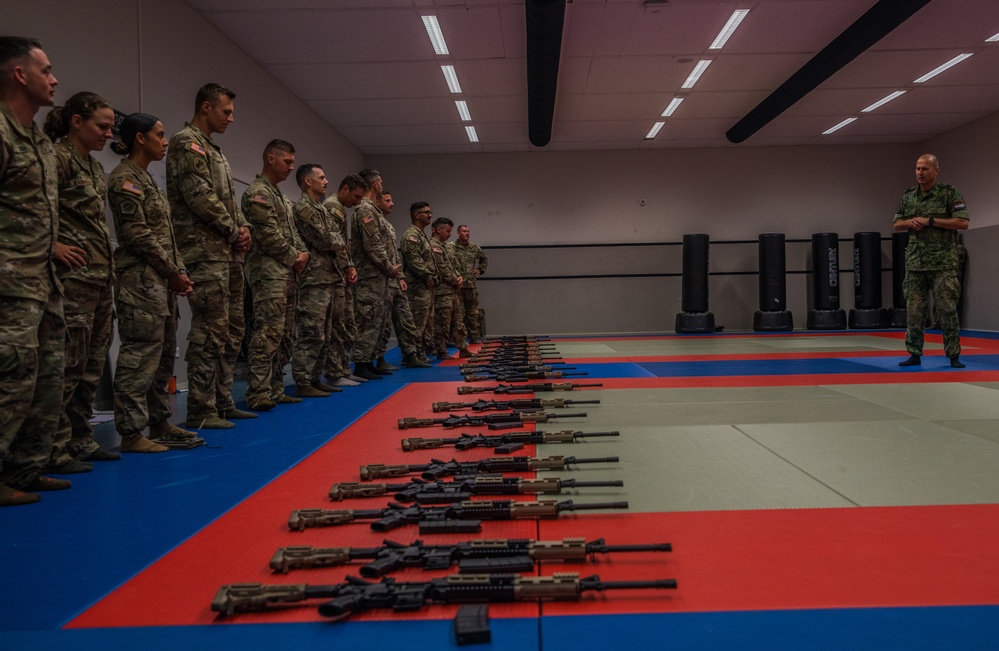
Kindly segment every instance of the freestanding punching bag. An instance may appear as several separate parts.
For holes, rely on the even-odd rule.
[[[872,329],[886,327],[887,315],[882,306],[881,271],[881,235],[876,232],[861,232],[854,234],[854,307],[849,314],[849,328],[854,329]]]
[[[759,310],[754,313],[754,330],[760,332],[793,331],[793,318],[791,312],[786,309],[786,270],[785,237],[782,233],[759,234]]]
[[[808,312],[807,329],[830,330],[845,329],[847,324],[846,314],[840,307],[839,288],[838,237],[837,233],[820,233],[812,235],[812,269],[813,309]]]
[[[677,334],[711,333],[715,332],[714,315],[708,311],[708,268],[709,236],[705,234],[689,234],[683,236],[682,283],[682,312],[676,315],[675,330]]]
[[[889,319],[890,327],[903,328],[907,327],[907,311],[903,288],[903,283],[905,275],[905,252],[909,237],[908,232],[894,232],[892,238],[892,280],[893,296]]]

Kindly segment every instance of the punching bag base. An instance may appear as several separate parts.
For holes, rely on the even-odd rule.
[[[896,328],[907,328],[907,308],[891,308],[888,310],[889,314],[889,327]]]
[[[772,332],[793,331],[793,317],[791,312],[786,310],[780,311],[756,311],[754,314],[754,321],[753,330],[759,332]]]
[[[877,329],[886,327],[888,320],[887,315],[887,311],[881,308],[874,309],[851,309],[849,313],[849,328],[854,329]]]
[[[716,330],[714,316],[712,312],[681,312],[676,315],[675,332],[678,334],[697,334],[714,333]]]
[[[812,330],[842,330],[847,328],[847,320],[845,311],[841,309],[831,309],[827,310],[815,309],[809,311],[807,319],[807,329]]]

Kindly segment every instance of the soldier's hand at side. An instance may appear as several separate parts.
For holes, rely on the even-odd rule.
[[[437,285],[433,276],[428,276],[425,282],[426,285],[428,289],[432,289]]]
[[[400,290],[404,292],[408,290],[408,285],[404,279],[400,279],[399,284],[400,286]]]
[[[463,285],[463,277],[459,276],[455,284],[455,287],[460,289]]]
[[[304,269],[308,262],[309,258],[309,254],[306,252],[299,252],[296,257],[296,261],[292,267],[295,273],[301,273]]]
[[[398,264],[391,267],[389,275],[390,278],[396,278],[400,275],[402,268],[402,264]]]
[[[358,279],[358,274],[355,267],[352,266],[347,269],[347,284],[352,285],[356,283]]]
[[[248,226],[244,226],[239,228],[239,236],[233,245],[234,250],[237,252],[245,252],[249,250],[252,242],[252,237],[251,232]]]
[[[85,250],[79,247],[56,242],[53,249],[53,257],[61,264],[71,269],[81,268],[87,265],[87,254]]]
[[[193,282],[186,273],[178,273],[168,278],[168,289],[176,295],[184,297],[189,296],[193,291],[194,284]]]

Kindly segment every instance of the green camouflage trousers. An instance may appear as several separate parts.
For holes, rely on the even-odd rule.
[[[343,282],[333,284],[330,310],[331,314],[330,336],[325,352],[320,359],[325,359],[325,374],[327,378],[331,382],[351,374],[349,351],[353,336],[351,329],[353,325],[353,302],[348,309],[347,296],[351,294]]]
[[[113,284],[97,285],[68,278],[63,281],[65,295],[64,308],[66,327],[65,366],[61,413],[52,452],[51,464],[61,464],[76,456],[85,457],[99,447],[92,437],[93,431],[89,422],[93,414],[93,404],[113,338]]]
[[[50,457],[60,414],[64,370],[65,326],[61,293],[52,291],[47,303],[14,297],[0,296],[0,465],[0,483],[17,487],[32,482]]]
[[[479,308],[478,292],[476,287],[462,287],[459,291],[459,295],[461,300],[464,316],[464,324],[467,335],[471,339],[481,339]]]
[[[377,276],[359,280],[354,287],[354,309],[357,332],[351,353],[351,359],[356,363],[365,363],[372,362],[375,358],[376,347],[388,313],[387,276]]]
[[[318,381],[323,372],[330,345],[333,321],[333,285],[311,285],[299,288],[297,303],[297,330],[292,361],[292,369],[294,380],[297,385],[309,385],[314,381]]]
[[[253,307],[253,332],[250,340],[248,356],[248,372],[246,400],[250,403],[267,398],[276,401],[284,392],[284,382],[283,369],[291,358],[294,342],[294,336],[297,288],[294,276],[282,280],[264,279],[254,283],[251,288]]]
[[[435,299],[433,290],[423,285],[410,284],[407,293],[407,297],[413,318],[416,332],[418,333],[416,345],[417,352],[435,352],[434,340],[435,332],[435,316],[434,311]]]
[[[960,329],[957,311],[957,304],[961,290],[956,270],[936,270],[934,271],[906,271],[903,283],[903,291],[906,302],[907,316],[906,349],[912,355],[922,355],[924,343],[924,331],[927,318],[928,299],[931,292],[934,300],[934,310],[942,331],[945,355],[949,358],[960,356],[961,349],[959,336]]]
[[[466,349],[468,345],[466,339],[466,335],[463,323],[464,319],[461,302],[457,293],[440,294],[435,297],[434,317],[435,321],[435,331],[434,352],[439,353],[447,350],[447,341],[453,341],[459,349]]]
[[[411,310],[407,293],[402,291],[397,284],[390,283],[388,287],[389,314],[385,322],[376,350],[376,358],[382,357],[386,352],[392,329],[394,326],[399,346],[405,356],[418,351],[420,340]]]
[[[186,354],[188,385],[187,420],[193,422],[217,416],[235,407],[232,395],[233,373],[243,336],[245,325],[243,306],[245,292],[242,263],[236,262],[226,263],[189,264],[189,271],[195,290],[188,298],[192,314]]]
[[[172,415],[168,393],[168,385],[174,371],[177,336],[177,299],[173,296],[169,296],[169,316],[161,316],[135,306],[118,301],[116,305],[120,343],[114,377],[114,407],[116,431],[122,436],[143,432],[145,427],[168,420]]]

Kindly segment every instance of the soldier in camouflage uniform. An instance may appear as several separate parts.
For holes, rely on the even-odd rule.
[[[274,139],[265,147],[263,169],[242,195],[242,211],[254,229],[254,238],[246,263],[247,277],[251,287],[254,320],[248,355],[248,376],[246,398],[249,408],[258,411],[268,411],[278,404],[301,402],[301,397],[329,397],[329,393],[315,389],[307,384],[298,388],[300,397],[294,398],[284,394],[283,368],[291,358],[294,339],[297,279],[309,260],[309,254],[296,229],[292,205],[277,187],[294,171],[295,149],[289,142]]]
[[[0,383],[0,507],[35,503],[41,498],[36,492],[70,488],[71,482],[39,474],[49,458],[59,418],[63,383],[65,332],[61,287],[51,255],[58,233],[58,170],[53,145],[33,120],[41,106],[52,106],[57,81],[51,71],[51,65],[38,40],[19,37],[0,37],[0,243]]]
[[[367,380],[380,379],[391,372],[377,369],[374,363],[377,345],[388,311],[388,280],[401,274],[401,265],[392,263],[389,252],[395,245],[384,228],[381,213],[375,204],[382,190],[381,174],[374,170],[363,170],[359,174],[370,187],[364,197],[355,209],[351,224],[351,255],[358,273],[358,282],[354,293],[357,334],[351,356],[354,362],[354,374]]]
[[[164,159],[168,142],[163,125],[155,116],[135,112],[124,119],[120,129],[121,142],[112,143],[113,151],[126,156],[108,178],[108,202],[112,212],[119,246],[113,253],[117,277],[115,298],[119,321],[120,342],[114,379],[114,409],[116,430],[122,439],[122,452],[143,453],[165,452],[170,447],[190,447],[202,441],[193,434],[169,422],[172,412],[168,395],[168,384],[174,372],[178,310],[177,296],[190,296],[193,286],[178,252],[166,196],[148,172],[148,164]],[[141,434],[148,424],[152,441]]]
[[[323,204],[332,218],[333,226],[348,247],[336,254],[336,266],[343,281],[335,279],[333,287],[331,335],[325,365],[325,374],[329,385],[336,387],[356,386],[367,380],[351,374],[350,353],[356,334],[352,286],[357,282],[358,275],[351,258],[347,219],[345,209],[354,207],[360,202],[368,188],[364,180],[356,174],[350,174],[342,180],[336,192],[326,199]]]
[[[376,348],[377,368],[389,371],[399,370],[384,359],[393,326],[403,355],[403,365],[412,368],[428,368],[432,365],[419,359],[418,351],[422,336],[417,331],[407,294],[408,285],[403,275],[389,280],[388,287],[389,315],[385,318],[385,323]],[[393,245],[388,250],[392,264],[401,264],[401,257],[398,249],[394,244],[396,240],[396,231],[387,218],[393,212],[394,204],[390,192],[384,188],[377,204],[382,213],[383,227]]]
[[[909,238],[905,258],[906,273],[903,283],[907,312],[906,348],[910,355],[900,366],[920,366],[924,342],[924,332],[929,294],[933,295],[937,316],[943,335],[945,353],[953,368],[965,368],[960,359],[959,323],[957,312],[957,304],[961,289],[958,278],[957,231],[968,229],[969,218],[964,199],[953,186],[936,182],[940,167],[935,156],[926,153],[918,159],[916,165],[916,185],[906,190],[894,217],[894,231],[909,231]]]
[[[400,248],[407,285],[407,295],[418,337],[417,348],[421,361],[428,363],[426,353],[434,350],[434,289],[440,282],[440,276],[431,247],[431,241],[423,231],[430,224],[432,212],[427,202],[416,202],[411,205],[410,214],[412,223],[403,234],[400,244]]]
[[[298,167],[296,178],[302,194],[294,209],[295,224],[309,254],[309,261],[298,280],[297,331],[292,363],[293,376],[300,396],[307,386],[329,394],[343,389],[322,383],[322,376],[329,353],[334,317],[334,284],[344,285],[345,280],[337,264],[337,257],[348,248],[327,209],[322,204],[329,183],[322,168],[315,164],[305,164]]]
[[[91,92],[79,92],[69,98],[64,106],[54,108],[48,115],[43,129],[55,145],[59,179],[59,237],[54,251],[59,276],[64,288],[64,311],[67,329],[62,410],[51,457],[45,471],[60,473],[86,472],[93,469],[92,463],[80,459],[107,460],[121,459],[119,454],[100,448],[93,438],[90,420],[98,386],[113,336],[113,271],[110,235],[105,216],[106,189],[104,168],[90,152],[103,150],[112,133],[114,113],[107,100]]]
[[[236,409],[232,396],[233,371],[242,341],[245,322],[243,307],[244,291],[243,254],[251,245],[251,228],[239,209],[228,162],[211,136],[225,131],[232,120],[234,92],[217,84],[205,84],[196,96],[194,117],[170,141],[167,154],[167,192],[179,252],[196,287],[188,300],[192,314],[186,355],[188,382],[187,426],[193,428],[225,429],[234,427],[233,418],[256,418],[255,414]]]
[[[447,351],[447,341],[454,341],[459,350],[459,357],[470,357],[464,328],[462,307],[458,294],[463,284],[463,279],[447,244],[453,228],[453,222],[446,218],[439,218],[432,224],[433,238],[431,248],[442,281],[434,289],[435,301],[435,354],[440,359],[451,358]]]
[[[481,337],[477,284],[477,277],[486,272],[488,261],[487,257],[479,246],[469,241],[470,231],[468,225],[458,225],[458,239],[449,245],[463,279],[463,284],[459,292],[459,297],[462,304],[464,316],[464,325],[471,344]]]

